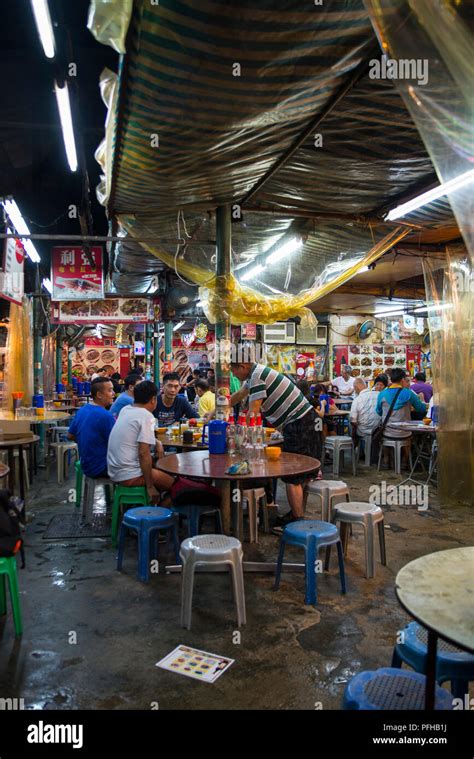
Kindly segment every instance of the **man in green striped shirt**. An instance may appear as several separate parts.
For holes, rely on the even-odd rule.
[[[268,422],[280,430],[284,438],[283,451],[302,454],[320,459],[322,451],[322,437],[317,424],[315,411],[307,399],[289,378],[275,370],[257,363],[246,362],[242,363],[232,363],[232,372],[241,382],[248,380],[249,392],[249,414],[263,414]],[[303,485],[314,473],[307,473],[282,478],[286,485],[288,502],[291,508],[293,521],[304,518],[304,490]],[[315,461],[315,472],[319,469]]]

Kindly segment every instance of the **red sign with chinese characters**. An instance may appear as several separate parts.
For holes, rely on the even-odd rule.
[[[65,246],[63,247],[53,247],[52,252],[51,267],[52,301],[93,300],[104,298],[103,263],[103,252],[101,246],[92,246],[89,250],[95,265],[93,268],[83,246]]]

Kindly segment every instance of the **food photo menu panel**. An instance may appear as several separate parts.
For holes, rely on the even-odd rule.
[[[406,345],[392,344],[352,344],[341,346],[334,346],[334,372],[340,374],[340,369],[341,357],[346,360],[352,371],[352,376],[367,379],[373,378],[384,372],[389,368],[397,367],[407,369],[407,364]]]

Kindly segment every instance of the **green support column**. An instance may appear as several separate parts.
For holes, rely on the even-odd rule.
[[[56,333],[56,365],[55,378],[56,384],[61,383],[62,379],[62,330],[60,326]]]
[[[153,380],[158,387],[160,386],[160,359],[159,352],[160,348],[159,333],[159,322],[154,322],[153,349]]]
[[[145,377],[147,380],[151,380],[151,350],[152,328],[151,324],[146,323],[145,328]]]
[[[173,322],[169,320],[165,322],[165,335],[164,339],[165,345],[164,349],[165,357],[165,361],[172,361],[172,350],[173,328]]]
[[[216,416],[218,412],[218,404],[219,390],[226,388],[226,394],[230,395],[230,368],[224,347],[230,347],[231,326],[228,309],[231,297],[228,288],[228,278],[231,268],[231,212],[230,205],[217,207],[216,216],[216,234],[217,250],[216,273],[217,277],[216,288],[218,301],[221,305],[221,312],[222,317],[216,324],[216,346],[217,350],[215,370],[216,376]],[[230,480],[228,484],[222,491],[221,510],[224,534],[230,534],[231,510],[231,503]],[[234,502],[234,492],[231,498]],[[238,488],[236,492],[240,495]]]
[[[71,386],[72,378],[72,350],[68,345],[67,352],[67,384]]]
[[[35,294],[33,297],[33,345],[34,383],[34,394],[43,394],[43,368],[42,345],[42,337],[41,333],[42,327],[42,312],[39,295]]]

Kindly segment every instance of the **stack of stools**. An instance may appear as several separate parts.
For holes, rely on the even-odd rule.
[[[381,668],[374,671],[363,671],[351,679],[345,689],[343,704],[344,710],[425,710],[425,697],[426,679],[422,674],[390,668]],[[435,710],[452,710],[452,694],[436,685],[435,698]]]
[[[142,486],[129,487],[117,484],[114,486],[114,492],[112,512],[112,519],[111,536],[112,544],[115,548],[117,544],[117,538],[119,527],[120,514],[124,506],[148,506],[149,502],[148,493],[146,487]]]
[[[328,548],[336,543],[338,553],[341,588],[341,593],[346,594],[344,564],[343,553],[338,528],[334,525],[327,522],[319,521],[300,520],[289,524],[285,527],[281,539],[275,579],[275,590],[279,589],[284,554],[286,545],[293,545],[302,547],[305,552],[305,583],[306,587],[305,604],[310,605],[317,605],[317,569],[316,562],[319,550],[324,547]],[[328,569],[329,556],[327,552],[325,569]]]
[[[159,530],[165,530],[172,533],[176,562],[179,563],[179,547],[177,527],[177,517],[170,509],[154,506],[131,508],[125,513],[121,524],[117,560],[117,571],[122,569],[126,530],[129,529],[135,531],[138,536],[138,576],[141,581],[148,582],[150,574],[150,560],[158,558],[157,541]]]
[[[356,460],[354,443],[351,437],[347,436],[328,436],[325,440],[325,451],[331,451],[333,454],[333,474],[336,478],[339,474],[340,457],[347,451],[351,454],[353,475],[356,476]]]
[[[366,577],[371,579],[374,575],[374,569],[375,565],[374,556],[374,529],[377,524],[378,529],[381,561],[382,565],[386,565],[386,559],[383,510],[375,504],[360,502],[349,502],[335,505],[333,516],[333,521],[341,524],[341,537],[344,548],[344,554],[347,555],[347,548],[348,534],[347,526],[354,524],[362,524],[365,534]]]
[[[5,579],[8,579],[11,603],[13,614],[13,618],[16,637],[22,636],[22,625],[20,601],[17,572],[16,556],[4,557],[0,558],[0,615],[7,614],[6,595],[6,586]]]
[[[321,499],[322,521],[332,521],[333,503],[334,499],[340,497],[345,498],[347,502],[350,501],[350,490],[345,482],[337,480],[323,480],[311,480],[305,489],[304,502],[304,507],[306,507],[307,498],[309,494],[317,495]]]
[[[454,697],[464,699],[465,695],[469,693],[469,681],[474,680],[474,656],[460,649],[454,645],[439,639],[437,643],[436,680],[440,683],[451,681],[451,690]],[[392,663],[392,668],[401,668],[403,662],[410,666],[417,672],[425,674],[427,669],[427,630],[414,621],[405,627],[399,634],[400,642],[395,645],[393,654]]]
[[[213,569],[223,566],[227,566],[231,572],[234,597],[237,613],[238,626],[245,624],[246,618],[243,567],[243,554],[241,542],[234,538],[221,535],[200,535],[185,539],[181,544],[180,555],[182,560],[181,625],[187,629],[191,629],[192,608],[194,573],[197,567]]]

